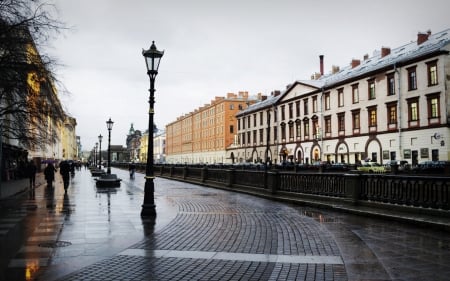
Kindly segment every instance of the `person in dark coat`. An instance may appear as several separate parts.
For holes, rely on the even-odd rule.
[[[62,175],[64,186],[64,188],[66,191],[69,185],[70,175],[71,169],[71,165],[66,161],[62,161],[60,164],[60,174]]]
[[[31,160],[28,164],[26,170],[27,177],[29,178],[30,186],[30,188],[34,188],[35,187],[35,183],[37,168],[33,161]]]
[[[44,168],[44,173],[46,181],[47,181],[47,185],[50,187],[52,186],[52,182],[54,181],[56,169],[52,163],[49,163],[45,169]]]

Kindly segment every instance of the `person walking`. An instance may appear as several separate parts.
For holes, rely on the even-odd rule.
[[[35,187],[35,183],[37,168],[35,164],[34,163],[31,159],[26,168],[26,172],[27,176],[29,179],[30,184],[30,188],[34,188]]]
[[[66,161],[62,161],[60,164],[60,173],[62,176],[64,185],[64,189],[66,192],[69,185],[70,175],[71,169],[71,165]]]
[[[52,184],[54,180],[55,176],[56,169],[52,163],[48,163],[47,167],[44,170],[44,175],[47,182],[47,186],[50,187],[52,187]]]

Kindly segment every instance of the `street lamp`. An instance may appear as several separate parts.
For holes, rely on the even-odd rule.
[[[144,201],[142,207],[141,213],[141,217],[156,216],[156,212],[154,200],[154,184],[153,161],[153,130],[154,100],[154,96],[155,88],[154,90],[155,79],[158,72],[160,61],[165,51],[158,51],[153,41],[151,46],[149,50],[143,50],[142,53],[145,59],[147,69],[147,73],[150,79],[150,86],[149,93],[150,91],[149,104],[149,117],[148,130],[149,134],[148,138],[146,170],[144,194]]]
[[[111,174],[111,167],[110,150],[111,132],[113,125],[114,122],[113,122],[110,117],[108,121],[106,121],[108,132],[108,161],[107,174]]]
[[[98,149],[98,142],[96,142],[95,145],[94,160],[94,167],[97,168],[97,163],[98,159],[97,155]]]
[[[101,164],[102,159],[101,154],[101,144],[103,137],[101,134],[98,136],[99,142],[99,169],[101,169],[101,166],[102,162]]]

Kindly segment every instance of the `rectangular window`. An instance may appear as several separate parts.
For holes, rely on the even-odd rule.
[[[300,115],[300,101],[296,101],[295,103],[296,109],[296,117],[299,117]]]
[[[280,107],[281,111],[281,119],[282,121],[285,120],[285,106],[284,105]]]
[[[338,117],[338,131],[340,132],[344,132],[345,130],[345,117],[344,113],[339,113],[337,117]]]
[[[434,118],[438,118],[440,117],[439,102],[440,104],[439,94],[430,94],[432,95],[427,95],[428,113],[428,118],[430,119]]]
[[[387,95],[395,95],[395,85],[394,74],[388,74],[387,77],[387,88],[388,92]]]
[[[330,93],[326,93],[324,94],[325,110],[330,110]]]
[[[263,125],[263,112],[261,111],[259,115],[260,115],[260,125]]]
[[[331,134],[331,116],[327,116],[324,118],[325,124],[325,134]]]
[[[247,133],[247,144],[250,145],[251,145],[251,133],[249,130]]]
[[[408,73],[408,90],[416,90],[417,88],[417,80],[416,71],[416,67],[412,67],[407,69]]]
[[[376,108],[371,108],[368,110],[369,114],[369,126],[372,127],[376,127],[377,125],[377,112]]]
[[[343,107],[344,105],[344,93],[342,88],[340,89],[338,89],[338,107]]]
[[[251,126],[251,116],[247,116],[247,126],[250,130]]]
[[[277,126],[274,126],[273,129],[274,137],[274,141],[277,141],[278,137],[278,135]]]
[[[408,121],[418,121],[418,99],[408,100]]]
[[[302,122],[298,121],[296,123],[296,136],[298,140],[301,136],[301,123]]]
[[[375,80],[373,79],[368,81],[368,99],[371,100],[376,98],[375,89]]]
[[[293,140],[294,138],[294,128],[293,124],[295,123],[291,122],[289,124],[289,136],[290,140]]]
[[[232,125],[230,125],[230,133],[234,133],[234,126]]]
[[[308,99],[304,99],[303,101],[304,107],[304,115],[308,115],[309,114],[308,105]]]
[[[396,104],[391,104],[387,105],[388,121],[388,124],[397,124],[397,104],[395,103]]]
[[[257,130],[254,130],[253,133],[253,142],[256,146],[257,140]]]
[[[353,129],[355,130],[359,130],[360,128],[360,112],[358,111],[354,111],[356,112],[352,112],[352,121]]]
[[[438,84],[437,65],[437,61],[435,61],[427,63],[428,81],[428,85],[431,86],[437,85]]]
[[[309,137],[309,121],[305,121],[304,124],[304,135],[305,137]]]
[[[292,119],[293,117],[293,103],[289,103],[288,105],[289,111],[289,119]]]
[[[287,126],[283,125],[281,127],[281,135],[282,141],[285,141],[286,137],[286,127]]]
[[[263,129],[259,129],[259,138],[261,145],[264,141],[263,134],[264,130]]]
[[[253,114],[253,126],[256,127],[257,125],[257,115],[255,114]]]
[[[313,113],[316,113],[318,110],[317,96],[315,96],[312,98],[313,106]]]
[[[352,100],[353,104],[359,103],[359,95],[358,84],[354,84],[353,86],[352,84]]]

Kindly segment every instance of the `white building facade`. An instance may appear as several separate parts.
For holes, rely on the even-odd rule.
[[[450,29],[434,34],[428,33],[419,33],[416,41],[394,49],[384,47],[371,57],[365,55],[363,60],[353,60],[350,65],[341,69],[335,66],[330,74],[323,75],[323,61],[321,56],[321,75],[317,80],[297,81],[287,87],[283,93],[275,93],[265,101],[255,104],[237,114],[238,130],[235,143],[227,149],[227,157],[231,157],[238,162],[267,162],[278,163],[287,161],[310,164],[319,161],[354,163],[367,160],[383,163],[389,160],[405,160],[414,165],[422,161],[448,161],[450,157],[450,104],[449,100],[450,64],[449,54],[450,48]]]

